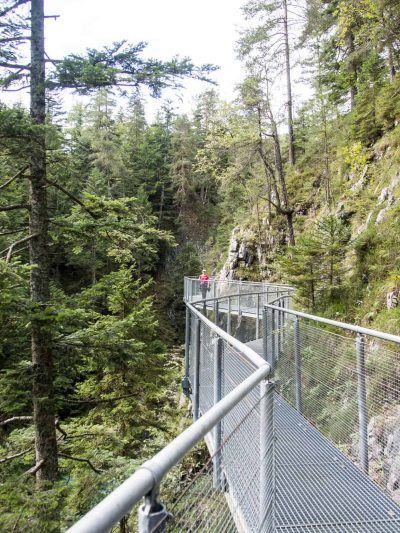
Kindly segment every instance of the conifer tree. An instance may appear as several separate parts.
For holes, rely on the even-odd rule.
[[[46,67],[49,63],[44,46],[44,23],[45,17],[43,0],[19,0],[15,2],[6,0],[1,3],[0,12],[3,43],[0,66],[3,70],[1,80],[4,88],[27,86],[30,92],[30,108],[32,123],[30,148],[29,199],[27,205],[2,207],[3,210],[22,208],[29,210],[29,235],[23,239],[29,241],[31,272],[30,291],[33,308],[31,320],[31,336],[33,371],[33,401],[36,459],[35,472],[39,481],[54,481],[58,476],[57,443],[56,438],[53,375],[53,362],[50,318],[47,313],[50,300],[49,218],[47,194],[49,184],[60,189],[60,185],[48,180],[46,172],[47,161],[45,128],[46,120],[46,91],[67,88],[86,94],[101,87],[136,87],[140,85],[147,85],[156,97],[166,87],[178,87],[181,79],[188,76],[206,80],[213,66],[196,67],[187,57],[181,60],[175,59],[165,62],[153,59],[143,60],[140,56],[145,47],[144,43],[129,45],[124,42],[116,43],[99,51],[92,49],[85,55],[73,54],[58,62],[51,57],[50,64],[54,66],[46,74]],[[31,58],[29,63],[19,62],[22,53],[18,49],[18,44],[25,40],[30,42]],[[19,10],[28,7],[29,12]]]

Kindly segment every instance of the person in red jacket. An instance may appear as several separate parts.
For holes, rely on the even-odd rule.
[[[209,277],[205,269],[204,270],[203,268],[202,273],[199,277],[200,285],[200,289],[202,296],[202,300],[206,299],[208,288],[209,290]]]

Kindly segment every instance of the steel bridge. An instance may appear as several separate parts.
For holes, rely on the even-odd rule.
[[[400,337],[294,311],[291,305],[293,290],[289,287],[264,283],[210,281],[203,285],[197,279],[185,278],[186,323],[184,392],[191,398],[193,423],[165,448],[139,468],[136,472],[70,529],[71,533],[92,533],[112,531],[122,518],[129,515],[130,530],[142,532],[224,532],[295,533],[400,532],[400,508],[392,497],[398,488],[384,457],[373,455],[372,448],[390,432],[391,415],[400,404]]]

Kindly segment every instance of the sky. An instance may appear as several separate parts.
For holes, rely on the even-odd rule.
[[[58,20],[46,19],[46,51],[54,60],[72,52],[83,52],[87,47],[100,48],[115,41],[126,40],[132,43],[145,41],[149,43],[145,56],[168,59],[175,55],[189,56],[195,64],[212,63],[220,66],[220,70],[212,77],[218,82],[218,89],[223,99],[232,99],[234,92],[234,86],[241,80],[241,67],[235,56],[234,49],[242,19],[240,8],[245,0],[45,0],[46,15],[59,15]],[[185,91],[164,93],[166,97],[174,99],[179,111],[188,112],[193,104],[194,96],[210,87],[205,83],[189,81]],[[149,104],[150,115],[153,115],[160,102],[153,102]],[[70,107],[75,98],[68,96],[64,99],[66,107]]]

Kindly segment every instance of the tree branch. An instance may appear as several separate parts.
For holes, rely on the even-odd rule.
[[[60,457],[80,462],[86,463],[95,473],[100,474],[104,471],[95,468],[94,466],[89,459],[72,456],[64,453],[59,452],[58,455]]]
[[[55,422],[55,426],[57,430],[61,433],[65,440],[68,436],[67,433],[61,428],[60,424],[59,419],[56,419]]]
[[[136,396],[137,396],[137,392],[133,394],[129,394],[116,397],[107,399],[91,399],[77,400],[71,399],[67,400],[68,403],[89,404],[95,404],[95,405],[103,403],[110,403],[124,399],[129,398]]]
[[[26,70],[30,70],[30,64],[26,65],[17,64],[5,62],[0,62],[0,67],[4,68],[15,69]]]
[[[27,475],[34,475],[43,465],[45,461],[45,459],[42,459],[42,460],[30,469],[23,474],[24,476]]]
[[[6,263],[9,263],[13,254],[13,252],[16,246],[30,240],[34,238],[39,234],[35,233],[27,236],[19,240],[14,242],[8,249],[7,255],[6,258]],[[3,251],[2,250],[1,254],[5,252]]]
[[[1,38],[0,39],[0,43],[5,43],[17,41],[29,40],[31,39],[30,36],[21,36],[17,37]]]
[[[28,204],[14,204],[12,205],[4,206],[0,207],[0,212],[11,211],[21,209],[30,209],[30,205]]]
[[[14,459],[22,456],[32,451],[33,449],[32,447],[23,451],[10,456],[5,456],[7,457],[0,458],[0,464],[10,461]]]
[[[76,197],[62,186],[59,184],[51,180],[47,179],[45,180],[48,184],[53,186],[58,189],[71,199],[71,200],[79,205],[91,216],[95,219],[97,219],[97,216],[85,206],[83,202]]]
[[[0,185],[0,190],[1,190],[11,184],[14,180],[18,179],[21,175],[25,173],[25,172],[29,167],[28,165],[16,173],[14,176],[9,179],[4,183]]]
[[[34,417],[30,416],[15,416],[13,417],[0,422],[0,426],[4,426],[17,421],[32,421]]]
[[[0,232],[0,236],[2,236],[14,234],[22,232],[27,230],[28,228],[28,226],[26,226],[24,227],[19,229],[6,231],[2,232]]]
[[[17,0],[14,4],[6,8],[5,8],[1,11],[0,12],[0,17],[2,17],[4,16],[15,9],[21,6],[22,5],[29,3],[30,0]]]

